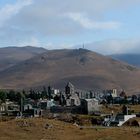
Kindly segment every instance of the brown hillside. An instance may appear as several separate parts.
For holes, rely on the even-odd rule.
[[[37,55],[46,51],[45,49],[41,48],[34,47],[28,46],[24,47],[10,47],[0,48],[0,71],[1,71],[5,69],[15,65],[16,64],[31,58]]]
[[[129,93],[140,92],[140,70],[125,63],[120,62],[108,57],[98,54],[94,52],[82,49],[78,49],[76,50],[59,50],[47,51],[46,53],[42,54],[23,62],[4,71],[0,73],[0,84],[1,88],[20,88],[36,86],[45,85],[51,84],[58,88],[64,87],[67,81],[71,81],[77,88],[84,89],[101,89],[118,88],[119,90],[124,89]]]

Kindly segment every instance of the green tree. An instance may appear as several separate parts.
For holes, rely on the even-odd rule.
[[[14,90],[10,90],[7,95],[7,98],[11,101],[15,101],[16,97],[16,92]]]
[[[42,98],[48,98],[48,93],[46,87],[44,85],[42,93],[40,94],[42,94]]]
[[[25,97],[25,95],[23,93],[19,92],[16,93],[15,102],[16,102],[20,105],[21,104],[21,100],[24,101]]]
[[[5,101],[7,97],[7,93],[4,91],[0,91],[0,99],[2,102],[6,102]]]

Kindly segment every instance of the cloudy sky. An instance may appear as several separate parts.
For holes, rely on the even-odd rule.
[[[0,0],[0,47],[13,46],[23,46],[27,45],[38,46],[44,47],[48,49],[69,48],[75,48],[80,47],[84,43],[86,48],[105,54],[122,53],[140,53],[140,0]]]

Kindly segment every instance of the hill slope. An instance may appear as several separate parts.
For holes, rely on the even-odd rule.
[[[140,54],[114,54],[116,55],[111,55],[112,58],[122,61],[126,62],[132,65],[140,67]]]
[[[87,50],[81,49],[76,50],[58,50],[48,51],[33,58],[10,68],[0,73],[0,88],[20,88],[29,87],[52,84],[56,87],[64,87],[67,81],[71,81],[77,88],[84,89],[106,89],[113,88],[124,89],[129,92],[136,92],[140,91],[140,70],[125,63],[120,62],[108,57]]]
[[[37,55],[46,51],[46,50],[42,48],[33,47],[29,46],[25,46],[27,47],[12,47],[0,48],[0,71],[10,67],[22,61],[24,61],[33,57]]]

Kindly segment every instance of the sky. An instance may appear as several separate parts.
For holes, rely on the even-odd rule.
[[[75,48],[82,47],[84,43],[85,48],[90,49],[99,53],[106,54],[129,53],[140,53],[140,0],[0,0],[0,47],[15,46],[26,46],[28,45],[33,46],[44,47],[47,49]]]

